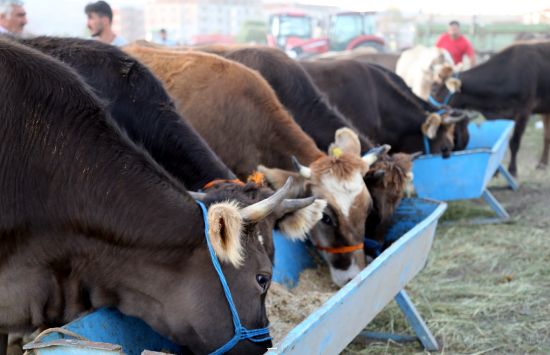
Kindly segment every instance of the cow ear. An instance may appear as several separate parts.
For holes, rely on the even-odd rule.
[[[243,253],[243,249],[240,237],[243,223],[239,208],[235,202],[223,202],[211,205],[208,210],[209,236],[210,241],[215,253],[220,261],[231,263],[234,267],[239,268],[242,264],[244,260]]]
[[[280,189],[285,183],[289,177],[293,177],[293,183],[290,189],[289,198],[295,198],[302,195],[305,191],[307,183],[307,179],[301,176],[299,173],[275,168],[268,168],[262,165],[257,166],[257,171],[263,174],[266,182],[274,189]]]
[[[313,203],[308,206],[292,211],[288,211],[282,215],[282,218],[278,221],[277,226],[280,231],[291,240],[303,240],[307,239],[307,233],[322,219],[323,212],[327,205],[327,201],[320,199],[316,199]]]
[[[431,139],[435,138],[440,125],[442,120],[440,115],[436,113],[431,113],[427,118],[425,122],[422,125],[422,132],[427,138]]]
[[[440,82],[444,82],[444,81],[452,76],[454,72],[454,70],[453,66],[447,63],[444,64],[440,66],[439,66],[437,70],[436,69],[437,76],[440,81]]]
[[[445,81],[445,84],[450,93],[454,93],[462,91],[461,90],[461,80],[457,78],[450,78]]]
[[[330,156],[339,157],[343,153],[360,156],[361,150],[361,145],[357,134],[349,128],[345,127],[337,130],[335,134],[335,141],[330,146],[328,152]]]

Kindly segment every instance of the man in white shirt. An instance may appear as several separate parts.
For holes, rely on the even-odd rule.
[[[88,18],[87,22],[87,26],[90,31],[91,36],[102,42],[116,46],[122,46],[128,43],[124,38],[114,33],[112,29],[112,24],[113,14],[110,5],[104,1],[97,1],[97,2],[88,4],[85,8],[85,12]]]
[[[24,27],[27,23],[26,13],[23,7],[24,3],[20,0],[0,0],[0,34],[9,34],[18,36],[22,34]]]

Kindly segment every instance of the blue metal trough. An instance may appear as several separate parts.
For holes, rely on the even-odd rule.
[[[438,220],[446,208],[446,203],[423,199],[403,199],[394,216],[394,223],[388,232],[387,239],[396,241],[349,283],[337,292],[318,309],[286,335],[268,354],[336,354],[343,350],[388,303],[395,299],[421,342],[427,350],[438,350],[438,345],[404,290],[405,285],[425,266],[435,233]],[[90,341],[120,345],[125,354],[138,355],[143,349],[180,353],[181,348],[157,334],[142,321],[122,314],[113,309],[101,309],[78,319],[62,327],[86,338]],[[274,280],[291,287],[297,283],[300,274],[304,269],[316,266],[310,250],[305,243],[290,241],[278,233],[274,233],[274,239],[276,251],[275,257]],[[59,339],[64,337],[58,334],[49,334],[37,343],[29,343],[26,347],[40,353],[57,355],[66,353],[71,344],[59,344]],[[105,354],[105,345],[100,351],[96,348],[79,354]],[[72,340],[68,342],[79,343]],[[53,341],[52,346],[47,345]]]
[[[492,121],[486,121],[480,124],[470,123],[468,127],[470,138],[466,150],[452,153],[450,158],[443,159],[441,154],[429,154],[421,156],[414,161],[413,168],[414,178],[413,183],[418,197],[429,198],[444,201],[462,200],[482,198],[491,206],[499,218],[495,219],[483,220],[487,222],[503,221],[509,219],[509,215],[488,190],[487,185],[498,170],[514,190],[518,188],[517,183],[505,168],[501,164],[507,151],[509,141],[514,129],[514,122],[509,120],[496,120]]]

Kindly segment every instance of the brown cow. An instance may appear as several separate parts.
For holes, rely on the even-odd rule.
[[[352,131],[346,130],[337,135],[331,155],[327,155],[318,149],[312,139],[304,133],[280,103],[272,89],[259,74],[239,64],[214,55],[197,52],[175,52],[133,45],[125,48],[128,53],[136,57],[151,69],[165,84],[181,113],[205,139],[226,165],[241,177],[247,176],[261,164],[275,169],[261,168],[270,184],[277,188],[288,175],[298,175],[287,170],[293,169],[292,155],[309,167],[301,167],[299,183],[294,186],[295,196],[322,196],[328,203],[323,219],[312,231],[312,241],[327,252],[323,253],[329,263],[333,281],[341,287],[364,267],[364,254],[361,247],[364,236],[364,224],[371,206],[371,197],[363,182],[363,178],[373,160],[373,154],[361,160],[359,139]],[[335,248],[346,252],[332,254]]]
[[[225,58],[236,61],[258,71],[272,87],[280,101],[292,115],[298,124],[315,142],[318,147],[324,150],[328,149],[338,129],[347,127],[357,132],[352,123],[330,104],[298,62],[290,58],[280,50],[268,47],[254,47],[242,48],[237,50],[220,46],[201,47],[201,50],[223,55]],[[366,227],[367,236],[382,236],[400,200],[394,197],[403,195],[403,190],[381,190],[377,186],[388,186],[388,182],[401,180],[408,173],[394,167],[400,164],[387,164],[391,159],[384,157],[385,164],[379,164],[372,167],[370,172],[365,176],[365,182],[368,189],[376,192],[371,194],[373,201],[373,211],[369,215],[369,222]],[[374,146],[367,137],[359,132],[362,152],[366,152]],[[397,189],[399,185],[389,184]],[[385,168],[389,169],[382,172]]]
[[[274,48],[256,46],[252,47],[237,48],[218,45],[192,48],[224,56],[225,58],[236,61],[258,71],[271,86],[277,95],[279,100],[292,115],[296,122],[315,142],[320,149],[328,149],[337,130],[343,127],[348,127],[356,131],[351,123],[335,109],[329,105],[327,100],[319,91],[303,68],[283,52]],[[376,163],[365,177],[365,182],[373,200],[373,211],[369,215],[366,227],[366,234],[379,240],[383,238],[392,218],[393,213],[404,193],[404,184],[397,184],[393,182],[406,180],[410,171],[401,169],[411,165],[403,164],[404,159],[401,155],[398,162],[392,162],[392,158],[384,157],[380,163]],[[366,136],[359,134],[362,152],[368,151],[373,145]],[[159,48],[157,45],[142,41],[140,45]],[[182,47],[177,50],[189,50]]]

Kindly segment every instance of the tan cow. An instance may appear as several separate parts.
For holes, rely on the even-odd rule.
[[[359,141],[356,134],[347,129],[337,132],[334,143],[328,155],[319,150],[313,141],[294,121],[278,100],[272,89],[258,73],[240,64],[206,53],[190,51],[178,52],[130,45],[124,49],[151,69],[165,84],[168,91],[174,99],[180,112],[206,140],[219,157],[241,178],[246,177],[261,164],[272,168],[259,167],[271,185],[277,189],[288,176],[295,176],[298,183],[293,186],[294,197],[314,195],[329,202],[323,214],[322,222],[317,224],[312,231],[311,240],[324,251],[324,258],[329,262],[332,279],[337,285],[342,286],[359,272],[365,265],[362,243],[364,238],[365,222],[371,207],[371,198],[362,178],[376,158],[373,154],[361,159]],[[299,165],[299,173],[293,172],[292,156],[306,166]],[[331,253],[336,250],[342,253]]]
[[[438,76],[440,71],[445,64],[452,68],[454,64],[451,57],[447,51],[443,49],[435,47],[427,47],[419,45],[403,52],[396,65],[396,73],[402,77],[415,94],[425,100],[427,100],[433,83],[438,80]]]

